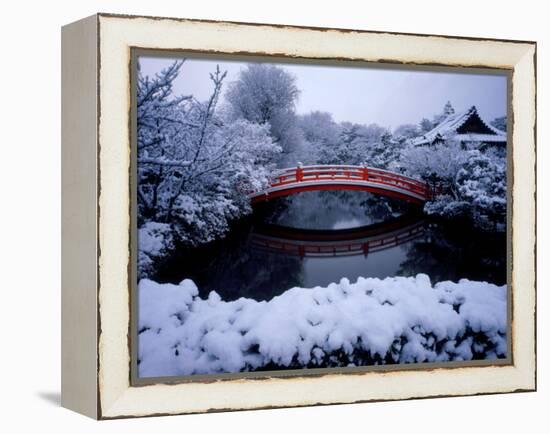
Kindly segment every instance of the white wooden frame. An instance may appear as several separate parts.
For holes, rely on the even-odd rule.
[[[138,416],[337,403],[510,392],[536,390],[535,307],[535,120],[536,45],[532,42],[507,41],[263,25],[121,16],[99,14],[63,27],[63,139],[62,346],[62,402],[64,406],[98,419]],[[132,47],[172,50],[285,56],[316,59],[342,59],[411,64],[512,69],[513,148],[512,186],[512,363],[508,365],[364,372],[351,374],[337,373],[288,379],[274,378],[263,379],[235,378],[219,381],[131,386],[130,379],[130,352],[128,338],[130,315],[129,267],[130,201],[129,173],[130,161],[130,52]]]

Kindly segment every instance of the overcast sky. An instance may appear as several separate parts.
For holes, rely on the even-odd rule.
[[[457,111],[466,110],[474,104],[482,117],[488,121],[507,114],[507,80],[505,75],[438,72],[396,69],[381,69],[377,67],[360,67],[286,64],[278,64],[294,76],[300,93],[296,108],[298,113],[303,114],[316,110],[330,112],[336,121],[347,121],[359,123],[375,123],[391,128],[407,123],[417,123],[424,117],[430,118],[441,111],[448,99]],[[207,99],[213,88],[208,75],[219,63],[221,70],[227,70],[226,84],[237,79],[240,70],[246,68],[246,62],[204,59],[186,59],[174,84],[174,93],[179,94],[191,94],[201,101]],[[143,75],[153,75],[173,62],[175,58],[140,57],[140,65]]]

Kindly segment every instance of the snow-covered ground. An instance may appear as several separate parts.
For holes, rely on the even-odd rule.
[[[353,366],[392,363],[407,363],[498,358],[506,356],[506,286],[463,280],[457,283],[441,282],[432,287],[429,276],[420,274],[415,277],[399,277],[382,279],[360,278],[354,284],[343,278],[340,283],[311,289],[293,288],[270,300],[261,302],[244,298],[229,302],[224,301],[213,291],[206,300],[199,298],[196,285],[190,280],[185,280],[178,285],[157,283],[144,279],[139,283],[139,373],[140,377],[204,374],[287,368]]]

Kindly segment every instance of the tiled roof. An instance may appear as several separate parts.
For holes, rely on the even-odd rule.
[[[483,121],[479,115],[475,106],[472,106],[471,108],[463,112],[452,114],[446,118],[434,128],[423,135],[416,138],[412,139],[412,144],[419,145],[430,143],[439,138],[444,138],[450,134],[454,135],[458,140],[472,142],[506,142],[507,138],[506,133],[495,128],[491,125]],[[483,123],[490,131],[494,132],[494,134],[464,133],[456,135],[456,131],[471,117],[476,115],[479,117]]]

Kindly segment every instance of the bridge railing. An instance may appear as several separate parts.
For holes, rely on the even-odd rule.
[[[421,195],[427,198],[431,195],[431,189],[426,183],[406,176],[381,169],[371,167],[344,165],[315,165],[311,166],[307,166],[287,168],[275,173],[272,179],[271,186],[276,187],[296,183],[312,181],[329,180],[365,181],[380,184],[396,187]]]

